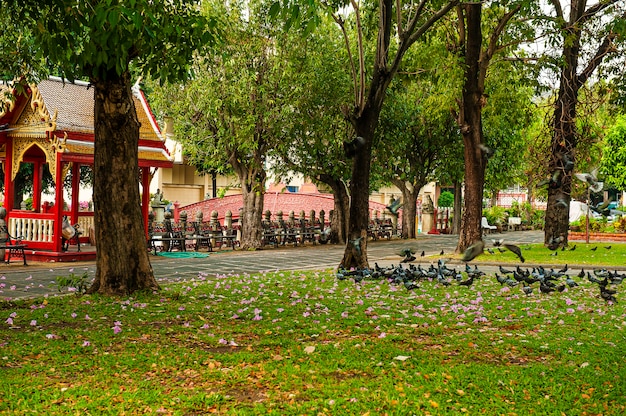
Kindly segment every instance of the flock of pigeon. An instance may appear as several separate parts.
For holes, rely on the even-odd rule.
[[[412,264],[416,260],[414,248],[403,248],[399,254],[405,258],[396,266],[382,267],[375,263],[374,269],[364,269],[348,270],[341,267],[336,273],[336,278],[340,280],[353,279],[357,284],[367,279],[372,280],[387,280],[390,284],[404,285],[407,290],[419,289],[419,282],[428,281],[444,286],[456,285],[470,287],[476,280],[488,274],[476,266],[472,267],[467,263],[484,252],[485,245],[482,240],[467,248],[462,258],[466,265],[459,270],[448,267],[444,259],[439,259],[436,265],[431,263],[428,267]],[[598,286],[600,297],[610,303],[617,303],[615,286],[620,284],[626,278],[626,274],[621,274],[616,271],[612,272],[604,268],[596,268],[586,272],[582,268],[578,274],[568,274],[569,269],[567,265],[559,270],[547,269],[541,266],[523,269],[519,265],[509,270],[499,265],[499,272],[494,273],[496,280],[501,286],[515,287],[519,285],[525,295],[531,295],[537,287],[539,292],[544,294],[576,287],[585,281]],[[519,247],[511,244],[504,244],[502,240],[496,241],[492,240],[496,248],[504,247],[517,255],[521,262],[525,261]],[[426,256],[422,251],[421,256]]]

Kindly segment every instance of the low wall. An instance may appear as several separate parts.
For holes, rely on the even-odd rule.
[[[605,233],[589,232],[589,241],[607,241],[626,242],[626,234],[620,233]],[[568,232],[568,241],[586,241],[586,232]]]

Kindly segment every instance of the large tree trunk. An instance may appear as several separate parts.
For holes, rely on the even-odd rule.
[[[372,116],[372,111],[365,110],[355,126],[356,134],[364,139],[364,144],[356,153],[354,157],[350,185],[350,193],[351,199],[349,217],[348,239],[341,263],[341,267],[363,269],[369,267],[367,255],[367,235],[369,223],[369,193],[372,144],[375,127],[380,109],[376,113],[376,117]]]
[[[460,233],[462,216],[462,190],[460,181],[454,181],[454,199],[453,214],[452,229],[451,233],[456,235]]]
[[[481,221],[485,171],[487,156],[481,148],[483,140],[481,113],[483,105],[484,79],[480,74],[482,33],[481,28],[481,3],[468,3],[465,5],[467,18],[467,35],[465,61],[466,69],[462,103],[459,118],[459,123],[464,143],[465,169],[465,203],[457,252],[462,252],[469,246],[482,238]]]
[[[332,217],[329,217],[331,222],[331,232],[329,241],[333,244],[344,244],[347,240],[349,219],[350,199],[345,183],[340,179],[334,178],[329,175],[320,175],[319,180],[329,186],[333,192],[333,210]]]
[[[110,74],[106,81],[97,80],[93,83],[95,100],[94,113],[95,144],[94,153],[94,218],[96,239],[98,243],[96,259],[96,273],[95,280],[88,292],[109,295],[127,295],[142,289],[154,290],[159,289],[149,260],[142,214],[140,204],[138,159],[139,125],[131,91],[130,75],[127,71],[120,77]]]
[[[243,207],[243,219],[241,233],[241,248],[245,250],[261,248],[263,232],[262,225],[262,218],[264,206],[264,200],[265,172],[255,174],[239,175],[240,181],[242,185]],[[249,181],[248,177],[255,178]]]
[[[416,238],[416,203],[419,192],[424,185],[424,184],[413,185],[398,179],[392,179],[392,183],[402,191],[402,216],[401,237],[404,239],[412,239]]]
[[[549,182],[548,197],[545,219],[544,242],[554,248],[558,246],[566,246],[568,242],[569,218],[569,204],[571,200],[572,176],[572,170],[564,168],[563,159],[568,158],[574,161],[577,139],[576,120],[576,108],[580,86],[577,74],[579,46],[579,39],[576,37],[571,47],[564,48],[563,55],[564,60],[557,99],[554,106],[553,125],[553,132],[551,146],[551,155],[549,167],[551,177],[556,179]],[[565,201],[567,206],[561,203],[557,203],[557,198]]]

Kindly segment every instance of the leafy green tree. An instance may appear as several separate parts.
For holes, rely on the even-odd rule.
[[[343,68],[344,62],[348,60],[335,23],[323,18],[315,34],[305,38],[296,33],[291,36],[294,46],[290,48],[286,57],[292,65],[292,70],[285,72],[283,82],[298,90],[290,102],[291,113],[281,121],[283,137],[272,153],[272,158],[278,161],[273,164],[273,172],[280,177],[288,177],[296,171],[316,183],[328,186],[333,193],[334,205],[331,220],[330,241],[334,243],[346,243],[349,208],[349,196],[347,184],[350,177],[350,168],[349,161],[344,154],[342,143],[353,137],[353,129],[341,114],[341,106],[349,95],[349,79]]]
[[[349,59],[348,70],[352,78],[352,102],[343,106],[343,114],[353,126],[355,137],[345,144],[349,154],[353,157],[350,184],[350,217],[348,241],[341,264],[345,267],[368,268],[367,251],[367,233],[369,222],[369,201],[372,152],[375,134],[388,87],[397,73],[406,52],[440,19],[457,4],[458,0],[443,2],[425,1],[418,4],[382,0],[378,2],[366,2],[362,4],[344,1],[335,2],[327,8],[343,32]],[[304,14],[303,22],[311,15],[315,15],[315,7],[306,7],[312,2],[303,2],[305,7],[301,8],[299,1],[287,2],[287,6],[282,9],[288,14]],[[276,2],[271,9],[277,13],[280,9],[280,2]],[[370,50],[374,51],[370,60],[366,54]],[[348,36],[348,31],[354,31],[355,36]],[[308,20],[314,25],[315,17]]]
[[[125,295],[140,289],[159,289],[149,261],[140,207],[138,155],[139,125],[132,98],[131,63],[141,72],[164,82],[188,77],[192,53],[210,44],[215,40],[211,22],[201,14],[196,4],[180,0],[157,1],[137,0],[130,2],[114,0],[81,2],[70,0],[51,0],[44,2],[23,0],[9,2],[9,7],[16,19],[32,29],[37,60],[45,59],[56,72],[70,79],[87,78],[94,90],[94,124],[95,139],[94,162],[94,215],[96,238],[98,242],[96,279],[88,292],[115,295]]]
[[[423,79],[414,81],[408,85],[404,82],[400,88],[391,88],[387,104],[381,113],[379,132],[380,137],[374,152],[373,163],[381,171],[381,175],[402,191],[402,238],[415,238],[416,201],[421,189],[434,178],[435,173],[445,165],[450,146],[455,146],[459,139],[458,130],[448,108],[440,106],[436,100],[431,100],[432,93],[438,89],[436,83]]]
[[[501,61],[493,64],[490,69],[489,82],[486,88],[486,93],[489,103],[483,111],[484,131],[486,146],[494,150],[494,154],[490,157],[485,174],[485,189],[494,197],[500,190],[517,183],[523,179],[522,169],[525,146],[523,135],[525,127],[531,123],[533,115],[532,108],[533,89],[525,84],[525,73],[521,73],[510,61]]]
[[[545,219],[544,242],[549,245],[556,241],[563,245],[567,245],[569,222],[569,203],[572,193],[572,176],[577,165],[577,148],[581,135],[577,125],[579,98],[579,92],[583,86],[591,80],[595,73],[611,66],[612,58],[617,58],[621,56],[618,52],[623,49],[623,43],[626,32],[626,18],[623,0],[608,0],[589,4],[585,1],[563,2],[559,0],[549,0],[549,8],[543,21],[546,25],[548,50],[557,50],[558,54],[552,57],[552,67],[558,78],[558,91],[555,98],[551,122],[552,130],[548,171],[553,180],[548,189],[548,199]],[[623,76],[624,67],[622,62],[619,67],[613,67],[618,75]]]
[[[615,123],[609,130],[606,135],[605,140],[604,150],[602,158],[602,167],[601,171],[605,176],[605,181],[606,185],[613,186],[620,190],[626,189],[626,116],[622,115],[617,118]]]
[[[192,81],[181,85],[172,85],[156,93],[162,109],[181,122],[175,124],[177,138],[182,142],[189,161],[204,173],[231,171],[238,177],[243,195],[242,248],[256,249],[261,247],[263,203],[266,184],[268,155],[286,138],[282,122],[293,115],[293,102],[298,103],[300,92],[307,86],[301,82],[293,84],[288,80],[299,64],[290,59],[291,47],[290,35],[269,21],[262,2],[250,2],[245,5],[236,2],[227,4],[213,4],[217,13],[223,16],[225,42],[219,54],[209,56],[198,55],[194,67],[199,76]]]

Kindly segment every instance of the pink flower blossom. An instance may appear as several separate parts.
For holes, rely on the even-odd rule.
[[[30,322],[30,326],[37,326],[37,321],[35,320],[31,320]]]

